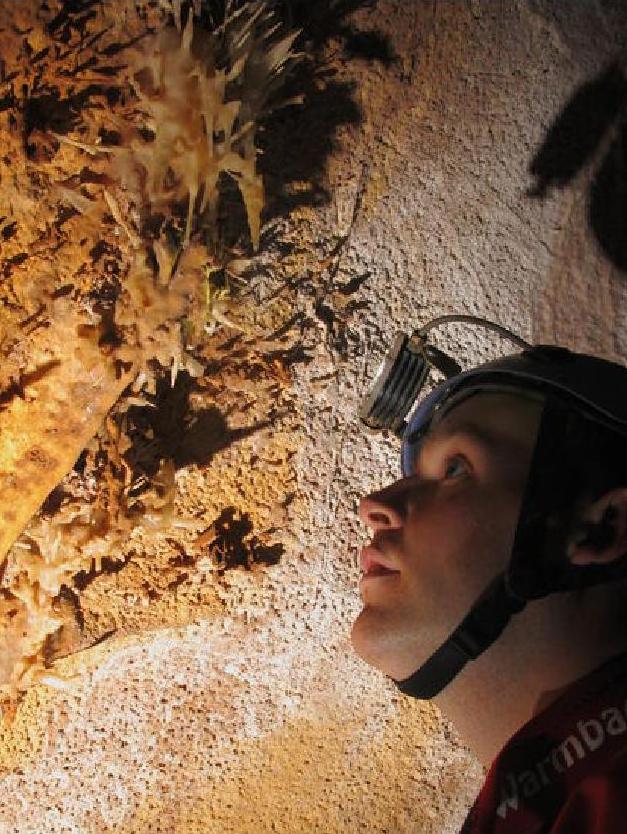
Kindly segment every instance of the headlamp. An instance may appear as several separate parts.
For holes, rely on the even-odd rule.
[[[459,363],[429,342],[427,336],[430,330],[446,323],[463,322],[478,325],[498,333],[524,349],[532,348],[529,344],[504,327],[482,318],[468,315],[447,315],[436,318],[409,335],[399,331],[378,370],[373,383],[359,410],[359,416],[368,427],[375,430],[390,429],[400,438],[405,433],[407,418],[427,381],[431,367],[437,368],[447,379],[457,376],[462,371]]]

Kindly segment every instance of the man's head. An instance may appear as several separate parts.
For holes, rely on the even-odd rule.
[[[361,593],[364,607],[352,630],[353,646],[364,659],[398,681],[409,676],[430,657],[456,627],[488,583],[508,566],[542,411],[542,397],[523,394],[482,391],[460,402],[433,421],[415,459],[411,475],[362,500],[360,514],[373,533],[372,544],[362,552]],[[570,542],[569,557],[573,563],[584,564],[592,560],[609,561],[627,550],[627,491],[615,489],[581,507],[581,523],[596,523],[610,502],[614,508],[614,537],[605,547],[591,551],[584,538]]]

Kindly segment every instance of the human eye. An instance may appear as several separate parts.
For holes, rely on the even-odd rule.
[[[470,468],[467,460],[463,455],[458,454],[445,458],[444,467],[444,478],[447,480],[457,479],[467,474],[468,474]]]

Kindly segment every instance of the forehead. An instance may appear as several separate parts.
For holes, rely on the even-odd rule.
[[[461,401],[443,410],[442,414],[436,414],[422,442],[426,444],[461,433],[472,436],[486,445],[507,445],[525,450],[532,448],[535,442],[544,400],[541,395],[528,393],[479,391],[472,394]]]

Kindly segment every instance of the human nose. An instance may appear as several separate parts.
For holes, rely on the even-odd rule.
[[[362,521],[375,532],[388,529],[396,529],[402,527],[404,516],[404,505],[403,492],[398,487],[398,483],[359,499],[359,515]]]

